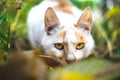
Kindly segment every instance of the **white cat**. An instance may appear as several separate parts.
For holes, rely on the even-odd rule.
[[[32,8],[29,13],[27,21],[29,30],[29,36],[30,42],[33,48],[35,48],[39,46],[40,45],[43,49],[45,52],[45,53],[54,55],[60,58],[63,57],[65,57],[66,61],[68,61],[69,62],[88,57],[91,53],[94,47],[94,41],[91,35],[92,21],[92,12],[89,6],[83,12],[76,7],[67,0],[45,0],[38,5]]]

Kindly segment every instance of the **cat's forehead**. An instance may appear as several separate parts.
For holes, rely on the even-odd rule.
[[[85,39],[83,35],[80,31],[75,29],[76,28],[68,28],[70,29],[62,30],[57,34],[57,38],[58,40],[62,40],[62,41],[67,43],[68,42],[76,43],[77,42],[85,42]]]

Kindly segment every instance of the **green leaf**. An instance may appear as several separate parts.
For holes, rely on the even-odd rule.
[[[119,15],[120,13],[120,8],[118,7],[113,7],[105,13],[105,18],[108,19],[109,19],[115,15]]]
[[[69,0],[79,8],[81,9],[85,9],[88,5],[89,6],[93,8],[95,5],[99,4],[100,0]]]
[[[0,16],[0,24],[2,24],[2,23],[7,21],[6,16],[6,12],[4,13]]]

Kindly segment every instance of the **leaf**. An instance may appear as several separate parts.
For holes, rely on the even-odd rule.
[[[113,7],[105,13],[105,17],[106,19],[110,19],[112,17],[116,15],[119,15],[120,13],[120,8],[118,7]]]
[[[94,80],[94,78],[90,75],[82,75],[77,72],[71,71],[69,72],[63,72],[63,74],[61,76],[60,80]],[[57,79],[52,79],[55,80]]]
[[[38,48],[37,48],[33,50],[27,51],[23,51],[26,53],[32,53],[36,55],[45,62],[46,65],[50,68],[62,67],[66,65],[67,65],[67,63],[64,59],[60,59],[55,56],[44,53],[42,53],[42,51],[40,47]]]
[[[3,14],[1,15],[0,16],[0,46],[2,50],[8,50],[8,46],[10,42],[10,26],[7,19],[7,10],[4,10]]]
[[[40,47],[35,49],[34,48],[33,53],[36,55],[42,55],[43,54],[41,48]]]
[[[8,57],[8,54],[5,52],[1,50],[0,51],[0,65],[6,61]]]
[[[117,30],[114,30],[111,36],[112,36],[111,41],[114,43],[117,38],[117,34],[118,36],[120,33],[120,29],[115,29]]]
[[[61,63],[57,60],[51,57],[52,56],[43,55],[39,55],[39,56],[47,65],[48,66],[54,68],[52,67],[56,67],[61,66]]]
[[[94,6],[99,4],[100,2],[100,0],[69,0],[79,8],[81,9],[85,9],[86,6],[89,6],[93,8]]]
[[[4,12],[0,17],[0,24],[4,22],[6,22],[6,12]]]

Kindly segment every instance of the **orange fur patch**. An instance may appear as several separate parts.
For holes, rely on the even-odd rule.
[[[64,31],[62,32],[60,32],[57,36],[58,40],[59,39],[65,40],[64,39],[66,35],[66,32]]]
[[[63,26],[59,28],[61,29],[62,30],[66,27]]]
[[[72,14],[71,8],[72,4],[67,0],[55,0],[58,1],[59,4],[58,5],[53,7],[54,9],[62,11],[66,13]]]
[[[87,43],[86,42],[86,41],[82,34],[81,34],[77,32],[75,32],[76,37],[79,42]]]
[[[75,24],[74,25],[77,29],[77,24]]]

